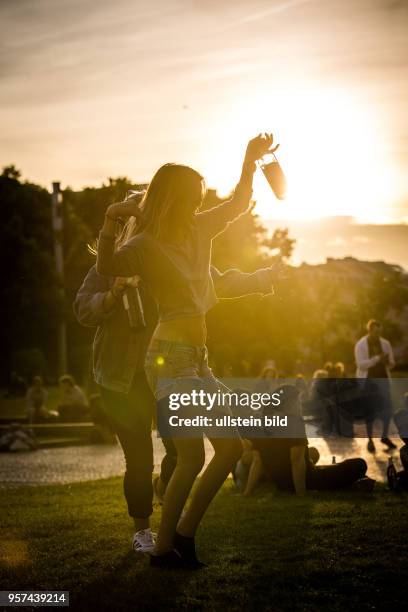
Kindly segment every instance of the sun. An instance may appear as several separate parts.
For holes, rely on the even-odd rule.
[[[372,222],[386,217],[387,206],[396,195],[396,181],[381,138],[381,120],[370,111],[370,105],[346,90],[305,84],[294,89],[286,89],[277,94],[263,92],[262,96],[243,99],[225,114],[222,123],[215,132],[224,134],[223,143],[214,159],[208,165],[209,184],[217,186],[220,192],[228,193],[234,185],[242,156],[242,149],[246,139],[261,131],[272,131],[281,145],[277,155],[288,180],[288,193],[285,202],[276,201],[260,169],[256,174],[254,182],[254,197],[257,201],[256,212],[265,218],[308,219],[337,215],[352,216],[360,220],[368,219]]]

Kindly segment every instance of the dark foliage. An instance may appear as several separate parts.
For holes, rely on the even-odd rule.
[[[41,373],[52,378],[56,377],[57,329],[59,320],[64,316],[67,323],[70,370],[81,377],[86,369],[93,330],[81,328],[73,317],[72,304],[75,294],[94,259],[87,249],[87,245],[96,239],[107,205],[124,198],[128,189],[141,188],[124,177],[109,180],[100,187],[86,188],[78,192],[68,188],[63,192],[65,277],[63,283],[66,298],[61,301],[59,281],[55,272],[50,194],[46,189],[22,180],[14,165],[4,168],[0,181],[0,198],[3,215],[3,225],[0,256],[3,282],[3,319],[1,329],[1,344],[0,369],[3,385],[7,380],[10,372],[17,364],[21,370],[21,358],[36,348],[45,358],[28,359],[24,374],[33,374],[31,363],[46,363]],[[352,299],[345,300],[339,281],[330,275],[304,274],[304,270],[291,269],[289,278],[276,287],[274,296],[249,296],[238,301],[223,301],[208,314],[209,346],[213,363],[218,373],[257,374],[265,359],[274,358],[284,374],[316,368],[327,358],[352,362],[352,345],[367,319],[374,316],[383,320],[390,340],[400,340],[400,329],[395,316],[401,313],[407,301],[407,290],[402,270],[388,269],[373,276],[368,287],[348,280],[346,293],[352,293]],[[295,243],[286,229],[277,228],[270,237],[252,212],[243,216],[215,241],[213,247],[213,263],[222,270],[233,266],[248,271],[273,264],[277,257],[289,263]],[[209,190],[203,207],[212,207],[220,202],[215,191]]]

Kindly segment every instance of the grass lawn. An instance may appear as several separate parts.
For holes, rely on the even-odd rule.
[[[137,558],[130,548],[132,530],[123,499],[120,478],[70,485],[3,490],[0,499],[1,526],[0,539],[0,589],[58,589],[71,591],[71,610],[203,609],[208,610],[321,610],[328,611],[381,610],[393,605],[400,609],[408,593],[408,553],[407,549],[408,495],[394,496],[382,487],[372,496],[350,494],[316,494],[300,500],[263,489],[249,500],[235,495],[230,482],[225,485],[208,512],[198,537],[199,556],[211,564],[209,568],[196,572],[151,569],[145,558]],[[157,527],[159,514],[156,510],[152,526]]]

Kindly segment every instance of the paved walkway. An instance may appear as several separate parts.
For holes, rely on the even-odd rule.
[[[51,449],[41,449],[34,452],[0,453],[0,488],[14,487],[24,485],[63,484],[107,478],[123,474],[124,468],[123,456],[119,446],[92,445]],[[359,456],[365,458],[368,464],[368,475],[379,481],[384,481],[388,458],[392,456],[399,467],[399,451],[385,452],[380,440],[376,440],[377,451],[374,456],[366,452],[366,440],[362,438],[349,439],[345,438],[335,439],[309,438],[310,446],[316,446],[321,454],[320,463],[331,463],[334,454],[338,462],[348,457]],[[154,434],[153,439],[154,443],[155,471],[158,471],[163,454],[163,447],[160,440]],[[213,449],[206,439],[206,453],[207,463],[211,458]],[[395,441],[400,447],[402,443],[397,439]]]

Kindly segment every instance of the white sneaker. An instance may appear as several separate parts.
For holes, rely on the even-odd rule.
[[[153,552],[155,544],[155,538],[156,534],[153,533],[150,528],[145,529],[137,531],[134,535],[132,541],[132,547],[135,552],[142,553],[149,553]]]

